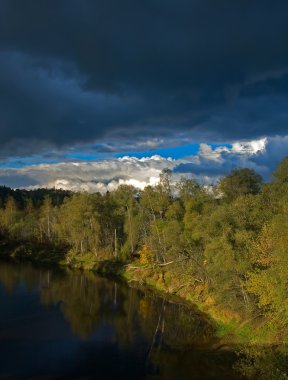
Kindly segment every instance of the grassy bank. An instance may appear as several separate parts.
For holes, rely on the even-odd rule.
[[[216,335],[227,344],[255,344],[259,345],[266,344],[278,344],[285,343],[285,338],[279,334],[276,326],[268,318],[264,318],[261,314],[257,315],[253,314],[246,310],[244,311],[234,309],[228,305],[218,304],[212,296],[206,293],[201,286],[192,286],[188,279],[183,279],[180,274],[169,270],[164,270],[156,266],[142,265],[136,262],[125,265],[120,263],[107,261],[96,268],[100,273],[107,274],[115,274],[119,276],[129,283],[136,284],[148,287],[158,292],[163,296],[177,297],[177,299],[191,305],[196,305],[199,310],[209,316],[216,326]]]

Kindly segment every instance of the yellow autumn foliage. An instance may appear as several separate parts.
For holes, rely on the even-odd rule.
[[[140,258],[140,262],[142,265],[146,265],[150,263],[151,263],[152,259],[152,254],[150,250],[149,249],[145,243],[139,252]]]

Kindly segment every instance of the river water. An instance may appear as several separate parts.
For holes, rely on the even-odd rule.
[[[236,358],[235,354],[223,349],[215,336],[215,329],[206,317],[198,311],[178,301],[168,301],[147,290],[141,291],[111,279],[103,278],[92,273],[85,273],[36,268],[31,265],[0,262],[0,379],[134,379],[176,380],[187,379],[241,379],[240,375],[233,369]]]

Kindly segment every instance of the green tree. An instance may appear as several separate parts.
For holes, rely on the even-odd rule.
[[[83,254],[87,252],[92,252],[97,256],[99,245],[100,236],[99,213],[94,209],[93,198],[87,193],[74,194],[71,198],[66,199],[60,210],[59,221],[57,229],[60,239],[71,245],[74,251],[77,253]]]
[[[191,179],[181,178],[179,182],[177,183],[176,187],[178,191],[179,195],[179,198],[184,202],[185,202],[190,199],[192,199],[198,196],[201,191],[201,187],[200,186],[196,181]]]
[[[53,225],[54,219],[54,209],[53,207],[51,198],[47,195],[46,197],[45,195],[41,208],[40,206],[39,215],[39,229],[40,241],[46,241],[51,242],[52,240],[53,231],[54,223]]]
[[[284,158],[280,163],[273,174],[276,181],[282,183],[288,182],[288,156]]]
[[[4,209],[1,210],[0,217],[0,221],[2,232],[6,233],[13,239],[19,239],[19,226],[18,224],[21,217],[21,213],[18,209],[15,201],[13,197],[9,196],[6,202]]]
[[[227,176],[223,178],[219,181],[218,187],[220,191],[226,199],[230,200],[236,199],[239,195],[255,194],[259,193],[261,189],[262,177],[258,174],[252,169],[246,168],[239,169],[235,169]]]
[[[139,241],[139,217],[138,219],[139,206],[137,200],[137,196],[138,192],[133,186],[127,185],[120,185],[117,190],[113,192],[113,198],[117,204],[117,208],[119,211],[119,215],[122,219],[123,229],[126,236],[117,236],[122,245],[122,250],[125,256],[129,254],[133,254],[136,248]]]

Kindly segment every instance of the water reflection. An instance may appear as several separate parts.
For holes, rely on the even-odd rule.
[[[64,272],[59,270],[37,269],[29,265],[5,263],[0,262],[0,304],[1,308],[0,325],[0,356],[3,360],[0,370],[0,378],[29,378],[43,376],[59,378],[96,378],[156,379],[237,379],[242,377],[233,369],[235,354],[215,349],[217,345],[212,324],[200,313],[178,302],[164,300],[149,291],[144,292],[128,287],[123,284],[89,273]]]

